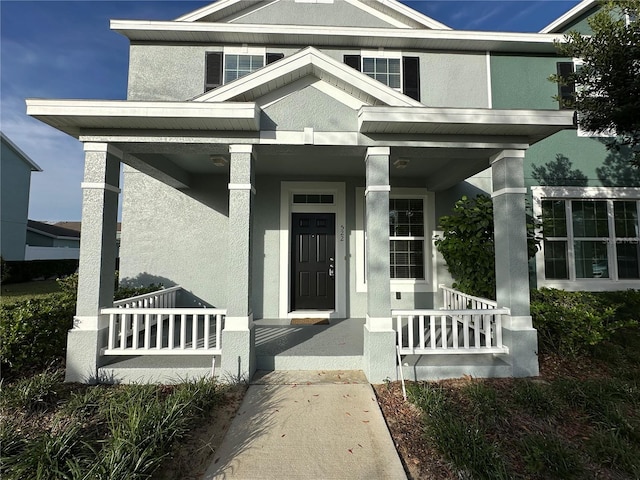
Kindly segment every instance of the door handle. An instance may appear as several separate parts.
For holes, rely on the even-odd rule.
[[[334,265],[329,265],[329,269],[328,274],[330,278],[333,278],[335,275]]]

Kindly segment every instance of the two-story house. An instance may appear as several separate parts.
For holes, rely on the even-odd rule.
[[[533,164],[539,167],[563,154],[572,159],[576,134],[573,111],[559,109],[553,98],[557,87],[546,80],[556,69],[555,33],[516,33],[456,31],[393,0],[220,0],[172,21],[113,20],[110,27],[131,41],[127,101],[28,100],[28,113],[84,142],[83,223],[76,327],[68,333],[67,380],[159,380],[208,373],[247,378],[257,369],[362,369],[373,383],[403,374],[413,378],[473,376],[526,376],[538,374],[537,337],[530,318],[525,202]],[[497,301],[469,298],[438,286],[449,277],[432,243],[439,217],[449,212],[459,193],[479,187],[492,192],[496,227]],[[170,285],[163,293],[113,304],[113,283],[120,166],[124,168],[120,280]],[[549,237],[541,263],[556,265],[560,242],[570,243],[577,234]],[[545,213],[555,201],[573,202],[576,197],[557,199],[551,189],[536,194]]]

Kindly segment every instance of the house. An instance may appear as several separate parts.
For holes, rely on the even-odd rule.
[[[78,259],[80,246],[80,234],[79,230],[72,229],[63,227],[56,224],[28,220],[27,225],[26,247],[25,260],[54,259]]]
[[[0,254],[4,260],[13,261],[25,261],[25,247],[26,241],[31,172],[41,172],[42,170],[36,163],[2,132],[0,132],[1,148],[0,156],[1,206],[1,238],[0,242],[1,248]]]
[[[110,27],[130,40],[127,100],[27,100],[27,112],[84,143],[83,220],[76,327],[68,333],[67,380],[154,381],[207,373],[236,378],[250,377],[256,369],[362,369],[372,383],[399,377],[438,378],[468,374],[476,376],[537,376],[537,336],[530,317],[525,203],[532,170],[571,152],[560,148],[565,141],[578,146],[573,112],[557,108],[556,87],[546,80],[559,62],[554,45],[559,33],[458,32],[393,0],[287,0],[263,1],[220,0],[171,21],[112,20]],[[438,218],[448,213],[462,191],[492,191],[496,229],[497,300],[469,297],[439,284],[448,282],[446,267],[432,245]],[[165,285],[159,293],[113,302],[116,217],[121,165],[124,171],[120,280]],[[555,264],[558,249],[548,237],[542,264]],[[546,214],[555,192],[546,189],[537,195]]]

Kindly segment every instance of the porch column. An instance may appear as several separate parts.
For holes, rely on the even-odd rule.
[[[371,147],[367,149],[366,161],[366,188],[365,192],[366,220],[366,247],[365,258],[367,263],[366,272],[367,296],[367,314],[364,329],[364,371],[371,383],[380,383],[387,378],[395,380],[396,376],[395,334],[392,327],[390,289],[389,211],[389,194],[390,190],[389,171],[390,147]]]
[[[227,260],[227,312],[224,329],[222,333],[222,375],[234,379],[250,379],[255,370],[254,329],[251,302],[251,259],[252,251],[251,247],[253,218],[252,205],[255,192],[254,184],[253,145],[230,145],[229,212]]]
[[[512,315],[503,323],[503,341],[509,348],[509,356],[515,377],[534,376],[539,375],[537,352],[537,333],[532,324],[529,302],[529,283],[526,226],[525,196],[527,191],[524,184],[523,162],[525,154],[524,150],[505,150],[491,158],[492,181],[493,191],[495,249],[496,253],[496,298],[499,307],[509,307]]]
[[[65,381],[92,383],[98,380],[97,370],[100,365],[100,349],[106,345],[108,323],[106,316],[100,315],[100,308],[113,306],[116,260],[116,240],[120,161],[123,153],[107,143],[86,143],[84,147],[85,153],[85,166],[83,183],[82,230],[80,248],[78,285],[76,314],[73,329],[69,331],[67,343],[66,372]]]

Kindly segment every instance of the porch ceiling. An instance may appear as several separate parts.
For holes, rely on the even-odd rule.
[[[261,145],[256,147],[256,176],[277,176],[283,178],[342,178],[346,177],[361,178],[364,183],[366,146]],[[419,185],[435,190],[447,188],[488,167],[489,157],[500,149],[431,148],[391,147],[390,171],[391,179],[412,179]],[[169,163],[189,176],[204,175],[219,175],[228,176],[230,166],[216,167],[211,158],[220,156],[229,159],[227,145],[123,143],[117,143],[113,145],[130,155],[125,155],[125,162],[131,164],[128,160],[134,158],[149,165],[160,165]],[[399,158],[407,162],[405,168],[396,168],[394,164]]]

